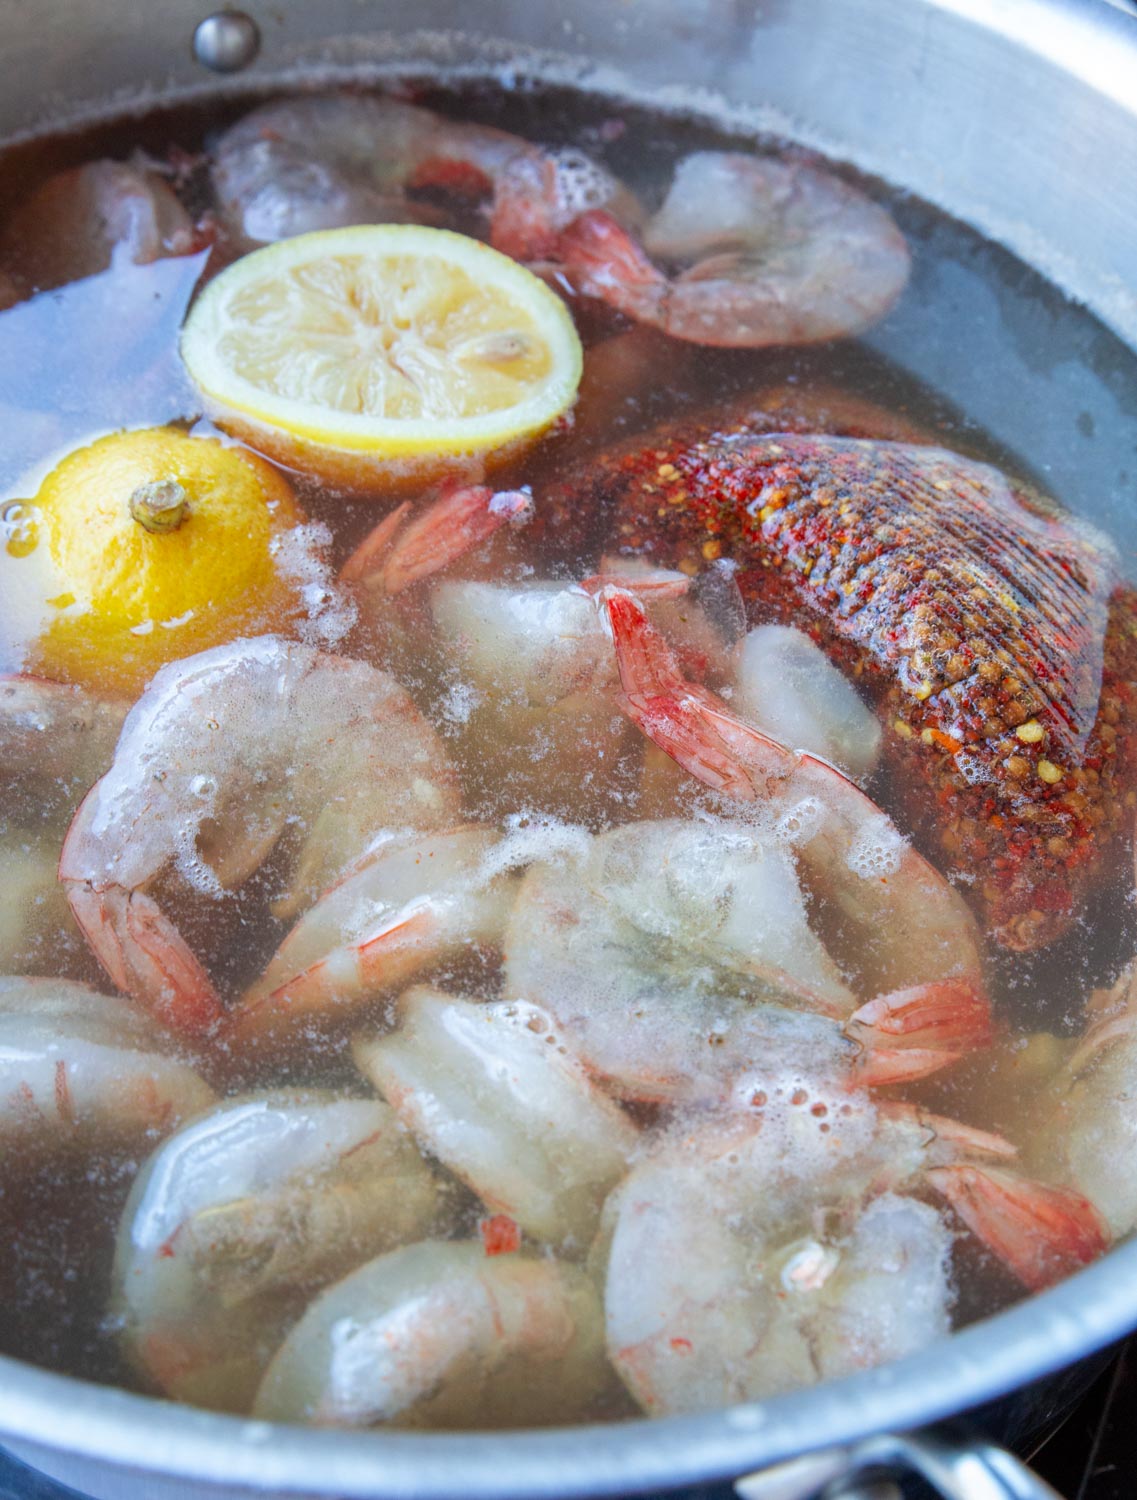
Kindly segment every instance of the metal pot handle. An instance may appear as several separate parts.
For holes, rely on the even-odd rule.
[[[825,1450],[743,1477],[733,1486],[740,1500],[880,1500],[899,1493],[889,1478],[911,1471],[921,1476],[943,1500],[1062,1500],[1058,1493],[1006,1450],[966,1427],[954,1424],[925,1429],[917,1433],[871,1437],[849,1447]]]

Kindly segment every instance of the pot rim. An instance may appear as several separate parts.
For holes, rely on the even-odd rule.
[[[869,1435],[913,1429],[983,1404],[1109,1345],[1137,1325],[1137,1242],[1130,1242],[1056,1286],[899,1361],[772,1399],[692,1416],[516,1432],[448,1433],[324,1430],[263,1422],[196,1409],[52,1373],[0,1356],[0,1437],[144,1473],[289,1494],[331,1494],[348,1497],[398,1496],[402,1500],[442,1500],[459,1492],[470,1500],[513,1500],[550,1495],[607,1496],[736,1478],[795,1456],[845,1445]]]

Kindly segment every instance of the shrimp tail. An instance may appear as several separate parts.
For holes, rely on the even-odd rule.
[[[601,595],[612,630],[622,690],[616,703],[649,739],[703,784],[740,800],[753,801],[767,794],[772,783],[790,774],[797,759],[776,741],[736,719],[714,693],[685,677],[679,663],[662,635],[651,625],[638,601],[625,592],[610,590]]]
[[[382,560],[391,548],[396,537],[411,511],[411,501],[404,501],[391,511],[372,529],[344,563],[340,575],[341,581],[367,584],[370,579],[382,577]]]
[[[606,611],[613,636],[622,690],[616,697],[617,705],[646,737],[703,784],[740,800],[753,801],[760,792],[720,737],[706,725],[699,701],[704,690],[685,679],[676,657],[660,633],[651,625],[638,601],[619,587],[607,586],[600,591],[599,604]]]
[[[990,1001],[981,987],[966,980],[950,979],[930,982],[880,996],[861,1006],[850,1019],[846,1031],[864,1047],[858,1070],[858,1083],[867,1087],[913,1081],[926,1076],[989,1044],[994,1039]]]
[[[221,1002],[207,974],[158,904],[147,894],[112,885],[100,891],[87,881],[66,881],[67,894],[74,915],[95,954],[116,986],[152,1011],[156,1018],[177,1034],[196,1039],[212,1030],[223,1017]]]
[[[403,527],[407,509],[403,505],[383,519],[345,563],[341,577],[392,596],[446,569],[469,551],[484,542],[505,524],[523,521],[532,511],[532,496],[525,490],[495,492],[491,487],[466,485],[447,488],[416,520]]]
[[[631,235],[611,214],[600,208],[580,214],[559,236],[557,255],[577,293],[604,301],[632,319],[662,327],[666,319],[668,280]]]
[[[1093,1204],[1073,1190],[1051,1187],[1003,1170],[960,1164],[929,1169],[926,1175],[930,1184],[945,1197],[958,1216],[1030,1291],[1042,1290],[1099,1257],[1109,1247],[1110,1235]]]
[[[357,1004],[360,994],[379,994],[396,989],[419,973],[439,934],[441,924],[437,912],[428,905],[421,904],[398,913],[349,948],[338,948],[328,957],[318,960],[275,987],[255,986],[228,1018],[227,1039],[231,1044],[244,1045],[271,1037],[295,1035],[296,1020],[304,1014],[321,1014],[336,1006]]]
[[[549,158],[541,159],[527,152],[517,154],[501,174],[495,186],[489,240],[495,249],[515,259],[532,264],[559,260],[560,231],[555,221],[557,193],[556,170]]]

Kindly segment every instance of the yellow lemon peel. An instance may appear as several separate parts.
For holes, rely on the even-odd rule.
[[[40,545],[26,563],[42,570],[48,621],[32,651],[34,669],[50,677],[136,691],[164,662],[202,650],[236,634],[284,627],[300,608],[293,582],[279,574],[274,557],[276,539],[305,519],[286,480],[262,458],[214,438],[194,437],[175,427],[113,433],[69,454],[48,474],[34,500]]]

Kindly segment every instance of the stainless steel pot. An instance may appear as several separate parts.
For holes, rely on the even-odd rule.
[[[471,73],[537,71],[622,95],[751,121],[798,137],[935,202],[1055,279],[1132,345],[1137,342],[1137,18],[1101,0],[573,0],[566,8],[517,0],[477,0],[457,12],[452,0],[279,0],[254,10],[261,45],[244,76],[261,82],[299,70],[392,72],[418,67]],[[429,1500],[618,1495],[730,1481],[747,1500],[800,1500],[819,1493],[852,1495],[862,1476],[914,1468],[953,1500],[1041,1500],[1052,1493],[1006,1453],[939,1423],[978,1408],[1008,1438],[1020,1437],[1088,1378],[1055,1373],[1100,1351],[1137,1324],[1137,1243],[1047,1293],[899,1364],[775,1400],[693,1418],[551,1432],[466,1436],[323,1432],[281,1428],[195,1411],[89,1385],[0,1358],[0,1440],[31,1464],[92,1495],[123,1500],[237,1500],[267,1494],[306,1500]],[[206,8],[192,0],[152,0],[144,8],[114,0],[0,0],[0,137],[217,85],[205,64],[244,64],[255,46],[254,30],[224,20],[193,36]],[[1132,497],[1121,491],[1097,498],[1116,516],[1131,515]],[[1034,1381],[1028,1398],[1007,1396]]]

